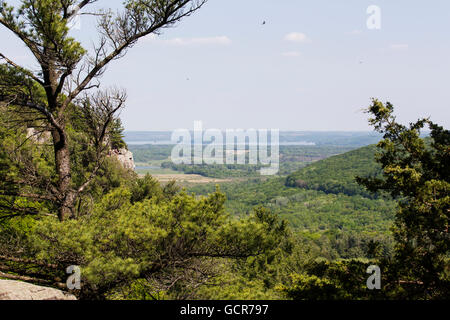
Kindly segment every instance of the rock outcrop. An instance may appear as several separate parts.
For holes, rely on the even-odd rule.
[[[0,280],[0,300],[76,300],[75,296],[53,288],[39,286],[24,282],[19,281],[7,280]]]
[[[110,156],[117,158],[117,160],[125,167],[123,168],[134,170],[136,166],[135,165],[134,159],[133,157],[133,153],[125,148],[120,148],[122,149],[114,149],[110,151]]]
[[[135,170],[135,164],[132,152],[125,148],[121,148],[119,149],[111,149],[109,152],[109,156],[114,157],[122,164],[125,169]],[[50,132],[44,132],[40,133],[33,128],[27,128],[27,138],[33,141],[38,144],[42,144],[49,143],[52,138]],[[108,138],[107,143],[109,144]]]
[[[34,128],[27,128],[27,139],[29,139],[38,144],[45,144],[50,142],[52,138],[51,133],[48,131],[39,132]]]

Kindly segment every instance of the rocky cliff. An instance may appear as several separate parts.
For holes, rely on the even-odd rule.
[[[127,169],[135,170],[135,165],[133,155],[133,153],[125,148],[120,148],[122,149],[114,149],[110,151],[110,156],[115,157],[116,157],[119,162]]]

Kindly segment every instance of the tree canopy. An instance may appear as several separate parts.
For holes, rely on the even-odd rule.
[[[164,28],[171,27],[203,6],[206,0],[124,0],[121,10],[115,11],[92,5],[98,0],[63,0],[59,1],[43,0],[23,0],[18,7],[11,6],[5,1],[0,2],[0,24],[23,42],[25,46],[34,57],[40,68],[37,72],[27,69],[0,52],[0,58],[13,69],[15,74],[0,77],[0,103],[5,106],[10,106],[39,120],[39,124],[29,121],[28,126],[44,126],[51,135],[55,160],[54,164],[57,180],[51,182],[54,186],[51,196],[55,198],[59,219],[63,220],[77,215],[75,203],[92,179],[97,174],[103,158],[106,133],[109,129],[116,113],[124,106],[126,96],[123,90],[102,88],[98,79],[105,71],[108,64],[124,56],[128,50],[141,38],[151,34],[159,34]],[[96,148],[97,164],[83,182],[75,184],[72,178],[72,156],[69,145],[67,112],[72,103],[80,106],[91,133],[92,142]],[[93,15],[97,20],[98,41],[91,50],[83,47],[80,42],[70,35],[71,18],[83,11],[87,14]]]
[[[377,161],[383,169],[383,177],[359,178],[359,182],[367,187],[371,191],[386,191],[399,200],[399,207],[395,221],[394,234],[396,242],[396,257],[400,271],[399,277],[404,277],[406,285],[410,285],[411,295],[444,297],[449,292],[450,284],[447,272],[450,247],[449,229],[450,217],[450,169],[448,165],[450,161],[450,131],[434,123],[429,119],[421,119],[407,126],[398,123],[394,115],[394,106],[390,103],[383,104],[379,100],[374,100],[368,111],[372,116],[369,121],[377,131],[384,134],[384,138],[378,145]],[[430,130],[430,137],[425,139],[420,137],[421,130],[426,128]]]

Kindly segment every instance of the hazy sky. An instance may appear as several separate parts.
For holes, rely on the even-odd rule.
[[[394,103],[400,121],[408,122],[427,115],[448,128],[450,124],[450,0],[417,1],[407,0],[210,0],[200,11],[184,20],[175,28],[167,29],[159,38],[147,37],[129,51],[126,57],[110,66],[103,78],[104,85],[116,85],[127,89],[129,98],[127,105],[121,116],[127,130],[169,130],[177,128],[192,128],[194,120],[202,120],[205,128],[275,128],[283,130],[368,130],[367,117],[361,110],[369,105],[371,96]],[[30,61],[21,44],[3,28],[0,28],[0,51],[29,66]],[[369,16],[366,12],[369,5],[378,5],[381,10],[381,30],[369,30],[365,24]],[[95,30],[88,19],[82,17],[80,30],[74,30],[73,35],[86,41],[93,37]],[[106,6],[122,2],[100,0],[98,4]]]

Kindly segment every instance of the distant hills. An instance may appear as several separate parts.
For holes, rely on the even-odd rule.
[[[220,184],[220,189],[227,197],[226,207],[230,213],[238,215],[247,214],[255,207],[262,206],[268,208],[282,219],[286,220],[294,230],[320,241],[337,243],[330,245],[339,252],[338,256],[345,258],[361,257],[361,241],[365,241],[373,236],[389,238],[392,223],[397,203],[388,197],[375,195],[367,191],[354,180],[357,175],[363,177],[381,174],[381,168],[374,159],[376,151],[376,145],[371,145],[309,164],[301,169],[285,177],[272,177],[265,179],[255,178]],[[200,195],[204,195],[214,190],[215,184],[190,187],[188,191]]]
[[[286,179],[286,186],[314,190],[322,191],[329,194],[337,194],[342,193],[350,196],[359,195],[370,198],[376,197],[355,182],[355,176],[362,176],[377,175],[381,174],[381,167],[375,162],[374,158],[376,151],[376,145],[370,145],[339,155],[322,160],[309,165],[290,175]]]
[[[313,132],[291,131],[280,131],[280,145],[310,145],[323,146],[360,147],[376,143],[382,138],[380,134],[373,132]],[[155,145],[168,144],[174,144],[171,140],[172,131],[124,131],[124,139],[127,144],[132,145],[138,145],[151,144]]]

